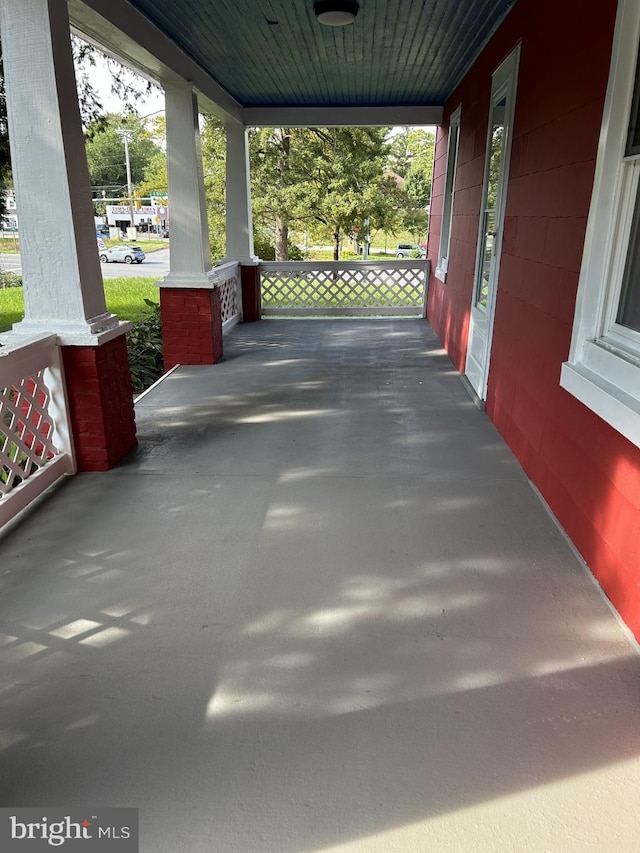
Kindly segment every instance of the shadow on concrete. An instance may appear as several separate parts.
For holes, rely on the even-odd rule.
[[[0,541],[0,762],[0,805],[130,806],[140,808],[141,851],[230,851],[549,850],[636,849],[636,795],[640,787],[640,661],[621,629],[484,415],[472,407],[431,340],[426,324],[412,324],[405,357],[396,348],[403,321],[372,326],[377,342],[344,324],[263,324],[264,330],[239,327],[230,359],[216,372],[182,368],[147,399],[141,415],[141,449],[114,473],[76,476]],[[274,335],[286,364],[273,364]],[[289,374],[268,386],[269,370]],[[306,334],[314,356],[303,355]]]

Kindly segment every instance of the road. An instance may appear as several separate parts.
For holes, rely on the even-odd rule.
[[[169,249],[165,248],[149,253],[142,264],[109,263],[100,265],[104,279],[127,277],[146,277],[160,279],[167,275],[169,271]],[[20,254],[0,254],[0,269],[9,272],[21,273]]]

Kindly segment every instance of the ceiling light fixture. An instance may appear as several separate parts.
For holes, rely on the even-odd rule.
[[[360,4],[358,0],[314,0],[314,11],[319,23],[329,26],[342,26],[353,23],[358,13]]]

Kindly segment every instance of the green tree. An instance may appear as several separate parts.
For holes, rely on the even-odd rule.
[[[142,179],[137,188],[137,196],[141,198],[148,198],[152,192],[168,195],[167,159],[165,151],[166,143],[166,120],[164,115],[155,115],[146,124],[150,138],[157,146],[156,152],[152,155],[145,168]]]
[[[298,128],[264,128],[251,131],[249,139],[252,195],[252,206],[257,244],[263,245],[268,235],[273,235],[274,255],[277,260],[287,260],[290,254],[289,230],[292,224],[305,224],[311,216],[307,203],[307,174],[305,168],[305,130]]]
[[[338,261],[342,236],[353,236],[355,227],[362,229],[367,219],[371,229],[388,229],[397,213],[401,195],[393,178],[385,177],[384,173],[389,153],[386,137],[389,128],[313,128],[308,131],[308,142],[305,154],[309,207],[315,218],[330,228],[334,246],[334,259]]]
[[[226,249],[226,136],[224,124],[219,120],[209,115],[202,117],[202,129],[201,138],[205,191],[208,219],[210,244],[212,257],[214,261],[224,257]]]
[[[388,168],[405,179],[404,189],[409,199],[409,207],[426,207],[430,200],[435,140],[435,134],[431,131],[420,128],[403,127],[389,138],[389,152]]]
[[[133,113],[122,115],[111,113],[99,120],[100,126],[96,128],[92,123],[87,129],[86,150],[91,182],[94,187],[127,188],[127,176],[123,133],[127,131],[130,135],[129,149],[132,183],[137,184],[142,182],[149,163],[160,150],[153,140],[143,120]]]
[[[123,100],[126,111],[134,111],[135,102],[149,92],[154,86],[116,61],[102,54],[96,47],[85,42],[71,34],[71,43],[73,52],[80,109],[84,126],[95,133],[102,126],[103,116],[103,107],[99,97],[90,80],[89,71],[102,57],[111,73],[111,90]],[[3,189],[11,185],[10,149],[9,142],[4,77],[2,62],[2,46],[0,41],[0,217],[4,212],[4,196]]]
[[[152,156],[144,170],[143,178],[137,188],[137,197],[142,198],[149,198],[152,192],[162,194],[168,197],[167,157],[164,151],[159,150]]]
[[[366,219],[372,229],[389,228],[397,216],[401,196],[394,181],[383,176],[388,154],[385,128],[276,128],[253,131],[250,137],[250,153],[254,220],[260,233],[273,234],[276,260],[287,260],[290,249],[288,237],[291,226],[302,227],[316,233],[323,240],[332,239],[334,244],[334,257],[338,259],[342,237],[363,234]]]
[[[424,240],[427,232],[428,220],[427,209],[430,203],[435,141],[435,136],[433,132],[425,129],[404,127],[392,135],[389,141],[390,149],[388,168],[405,179],[403,185],[404,199],[401,219],[403,228],[409,231],[416,242]]]

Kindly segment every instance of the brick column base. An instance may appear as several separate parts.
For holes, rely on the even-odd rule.
[[[137,445],[132,389],[125,335],[121,335],[100,346],[62,346],[62,353],[69,404],[71,423],[78,471],[104,471],[110,469]]]
[[[221,301],[218,288],[180,288],[160,287],[160,298],[165,371],[179,364],[212,364],[217,362],[223,357]]]
[[[241,266],[241,282],[242,294],[243,322],[253,322],[261,319],[260,280],[259,273],[259,269],[257,265]]]

